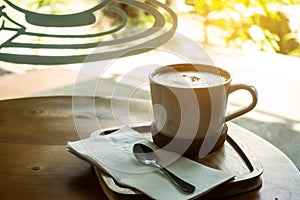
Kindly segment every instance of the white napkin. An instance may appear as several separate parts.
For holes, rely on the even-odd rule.
[[[141,134],[128,127],[124,127],[108,135],[100,135],[96,133],[91,134],[92,137],[78,141],[72,142],[68,142],[67,149],[72,153],[96,166],[112,176],[117,183],[137,189],[154,199],[189,199],[201,196],[215,187],[227,181],[234,176],[226,172],[210,168],[174,153],[158,149],[151,141],[151,135]],[[146,166],[138,162],[135,158],[132,152],[132,148],[135,143],[143,143],[156,150],[156,153],[158,157],[158,162],[175,174],[186,181],[192,184],[197,188],[191,195],[180,191],[158,170],[150,166]]]

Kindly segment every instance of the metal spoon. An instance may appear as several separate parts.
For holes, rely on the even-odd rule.
[[[149,147],[143,144],[139,143],[138,143],[133,146],[133,152],[136,159],[140,162],[146,165],[150,165],[156,167],[164,173],[175,186],[181,190],[187,193],[193,193],[196,187],[186,182],[175,175],[157,163],[157,158],[155,152]]]

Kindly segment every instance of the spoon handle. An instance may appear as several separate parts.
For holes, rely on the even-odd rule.
[[[156,164],[156,168],[157,166],[169,179],[169,180],[173,182],[175,186],[176,186],[181,190],[187,193],[193,193],[195,189],[195,186],[194,186],[187,182],[183,180],[165,168],[158,164]]]

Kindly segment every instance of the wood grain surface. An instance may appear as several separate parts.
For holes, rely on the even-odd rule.
[[[150,106],[149,102],[134,100],[130,102],[123,100],[117,100],[112,103],[111,99],[100,98],[59,96],[61,97],[54,97],[26,98],[0,101],[0,199],[99,199],[107,199],[90,164],[67,152],[65,148],[67,141],[72,141],[87,137],[95,130],[125,124],[138,124],[144,122],[149,122],[149,112]],[[233,134],[241,140],[258,159],[262,164],[264,171],[262,178],[263,183],[260,189],[240,195],[228,198],[233,199],[300,199],[300,174],[298,169],[280,150],[256,135],[232,123],[228,123],[228,127]],[[113,103],[116,108],[115,112],[111,107]],[[123,108],[124,112],[117,112]],[[130,112],[130,119],[127,117]]]

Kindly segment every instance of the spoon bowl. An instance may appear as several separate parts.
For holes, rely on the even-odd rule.
[[[134,155],[138,161],[146,165],[151,165],[156,164],[157,160],[157,158],[154,151],[149,147],[145,145],[141,144],[135,144],[133,148]]]
[[[195,189],[195,186],[192,185],[181,179],[177,176],[172,173],[162,166],[157,163],[157,157],[154,151],[149,147],[143,144],[139,143],[138,143],[133,146],[133,152],[135,157],[140,163],[153,166],[157,168],[164,173],[175,186],[182,191],[188,193],[193,193]]]

